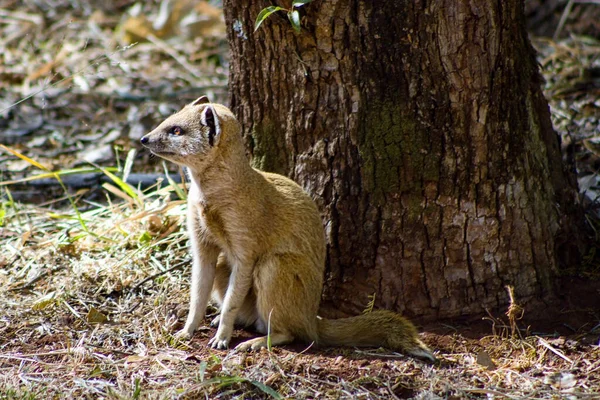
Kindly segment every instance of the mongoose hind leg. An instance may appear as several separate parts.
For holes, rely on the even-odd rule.
[[[255,351],[261,348],[269,346],[269,336],[262,336],[248,340],[241,343],[235,347],[235,351],[239,351],[242,352],[251,350]],[[295,339],[292,335],[285,333],[274,333],[270,335],[270,346],[276,346],[290,343]]]
[[[303,255],[285,253],[264,257],[256,266],[254,272],[254,288],[259,321],[270,327],[272,344],[283,344],[298,339],[309,343],[317,340],[316,316],[320,299],[320,294],[322,283],[321,271],[311,265]],[[266,338],[258,338],[243,348],[257,348],[264,347]]]

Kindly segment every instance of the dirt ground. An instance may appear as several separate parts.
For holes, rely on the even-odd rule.
[[[166,170],[160,161],[139,150],[138,139],[173,110],[205,93],[215,101],[227,103],[227,47],[220,9],[204,2],[135,2],[127,0],[99,3],[80,1],[24,2],[0,1],[0,143],[11,149],[0,151],[0,327],[0,399],[97,398],[324,398],[392,398],[443,399],[484,398],[571,399],[600,398],[600,271],[595,248],[559,281],[559,297],[554,304],[526,304],[523,312],[506,315],[507,310],[491,310],[485,315],[421,324],[422,338],[434,351],[440,362],[432,365],[381,349],[319,348],[303,343],[245,354],[208,349],[207,342],[215,330],[203,327],[189,343],[172,337],[186,316],[189,281],[187,243],[182,229],[184,196],[173,185],[153,186],[145,181]],[[596,146],[600,110],[598,78],[600,42],[589,38],[572,37],[558,42],[539,38],[534,40],[547,81],[546,87],[555,126],[562,138],[566,160],[576,167],[591,230],[597,230],[598,171],[600,154]],[[235,331],[233,346],[253,333]],[[167,164],[170,179],[177,179],[180,171]],[[21,181],[42,172],[46,179]]]

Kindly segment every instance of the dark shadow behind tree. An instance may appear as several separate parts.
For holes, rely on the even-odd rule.
[[[375,293],[377,306],[427,318],[450,317],[500,306],[508,301],[505,285],[514,285],[518,301],[552,298],[559,265],[577,260],[576,238],[579,210],[575,180],[562,164],[558,138],[551,126],[548,107],[540,89],[541,79],[535,57],[526,33],[522,1],[450,0],[386,2],[317,0],[301,8],[303,30],[296,35],[284,12],[272,15],[253,33],[255,18],[263,8],[274,4],[264,1],[225,0],[224,7],[231,50],[230,84],[231,106],[243,125],[246,145],[256,167],[289,175],[313,195],[322,213],[328,244],[328,272],[323,302],[347,313],[361,312]]]

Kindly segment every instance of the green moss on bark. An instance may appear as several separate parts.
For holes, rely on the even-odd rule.
[[[415,116],[407,113],[401,102],[397,101],[371,103],[364,112],[360,149],[360,153],[363,161],[363,187],[372,194],[372,199],[378,203],[383,203],[386,194],[394,192],[407,193],[420,193],[424,181],[438,181],[440,172],[439,165],[431,151],[432,145],[426,132],[416,120]]]
[[[278,136],[277,131],[273,125],[265,121],[254,126],[251,134],[253,145],[252,154],[252,166],[260,170],[285,174],[287,162],[285,154],[278,145],[283,139]]]

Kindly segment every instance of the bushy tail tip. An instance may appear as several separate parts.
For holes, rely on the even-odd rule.
[[[434,356],[432,352],[424,343],[417,339],[418,344],[415,348],[406,349],[406,353],[412,356],[429,362],[433,364],[440,361]]]

